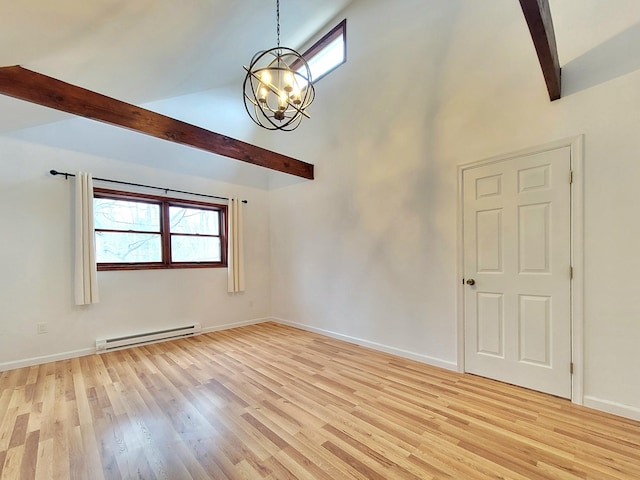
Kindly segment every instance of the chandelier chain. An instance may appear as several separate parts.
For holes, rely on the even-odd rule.
[[[279,7],[280,3],[279,0],[277,0],[277,46],[279,49],[280,45],[280,16]]]

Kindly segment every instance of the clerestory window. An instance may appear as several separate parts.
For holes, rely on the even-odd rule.
[[[346,62],[347,55],[346,44],[346,18],[301,55],[307,62],[310,68],[312,77],[312,82],[316,82],[341,65]]]

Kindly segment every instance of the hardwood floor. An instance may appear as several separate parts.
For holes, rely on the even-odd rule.
[[[395,479],[582,479],[615,480],[640,478],[640,423],[573,405],[567,401],[477,377],[450,372],[278,324],[266,323],[186,339],[4,372],[0,376],[0,479],[9,479],[257,479],[384,480]]]

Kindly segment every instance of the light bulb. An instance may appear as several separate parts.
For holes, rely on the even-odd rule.
[[[283,111],[286,110],[287,106],[288,100],[287,94],[284,92],[282,92],[279,97],[279,110]]]
[[[285,84],[284,89],[285,91],[290,92],[293,90],[293,74],[289,71],[285,73],[284,80]]]
[[[267,90],[265,87],[261,87],[259,91],[259,99],[258,97],[259,102],[264,103],[266,103],[267,99]]]
[[[290,99],[294,105],[298,105],[301,104],[301,99],[300,90],[296,83],[294,86],[290,95]]]

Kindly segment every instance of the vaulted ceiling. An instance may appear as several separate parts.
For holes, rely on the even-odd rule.
[[[248,120],[240,99],[243,69],[256,51],[275,46],[275,0],[55,0],[0,0],[0,66],[19,65],[55,78],[249,142],[260,144],[260,134]],[[264,169],[250,165],[246,167],[222,157],[148,138],[134,133],[81,119],[43,107],[0,95],[0,133],[33,142],[105,157],[265,188],[269,183]],[[580,75],[581,70],[600,64],[605,75],[616,76],[638,68],[638,62],[630,50],[628,64],[609,65],[610,50],[637,44],[640,37],[640,9],[637,0],[549,0],[556,35],[560,65],[568,67],[562,83],[577,91],[590,85],[579,84],[594,75]],[[301,49],[349,7],[360,14],[367,9],[368,0],[281,0],[281,44]],[[451,1],[461,4],[478,0],[426,0],[439,22],[457,21],[443,14]],[[295,154],[274,147],[273,134],[262,145],[285,154]],[[67,120],[59,127],[36,127],[60,120]],[[366,48],[367,42],[358,38],[358,48]],[[519,0],[481,0],[506,3]],[[484,18],[487,28],[491,28],[491,18]],[[527,29],[525,21],[521,17],[521,28]],[[597,28],[593,28],[593,18],[598,18]]]

